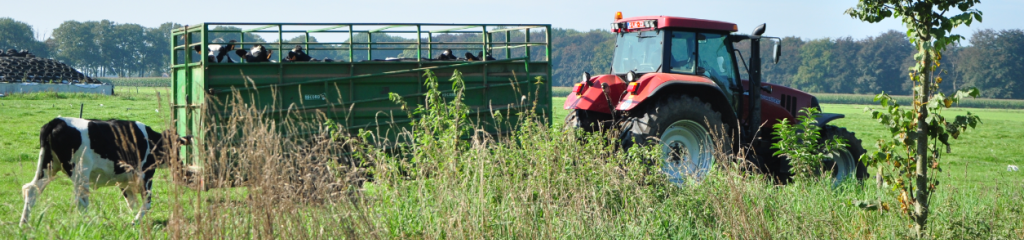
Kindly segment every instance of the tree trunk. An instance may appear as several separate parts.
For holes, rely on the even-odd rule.
[[[917,116],[917,138],[916,173],[915,179],[916,187],[914,197],[914,219],[916,223],[915,230],[919,238],[922,237],[925,229],[925,226],[929,211],[928,206],[929,195],[927,171],[929,165],[928,150],[928,124],[926,120],[928,116],[927,104],[930,96],[931,78],[932,77],[931,70],[933,66],[932,57],[925,45],[927,37],[924,39],[918,39],[919,52],[925,53],[922,61],[924,66],[921,73],[921,79],[922,89],[918,98],[920,102],[918,107],[919,113]]]
[[[883,177],[882,166],[879,165],[875,167],[877,167],[876,182],[876,187],[878,188],[882,188],[883,186]]]

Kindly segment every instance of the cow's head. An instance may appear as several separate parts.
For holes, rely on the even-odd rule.
[[[174,130],[166,130],[162,133],[158,133],[148,129],[149,133],[149,139],[153,146],[152,152],[157,162],[160,163],[166,160],[170,160],[173,161],[178,159],[170,159],[172,158],[176,158],[177,149],[181,146],[191,145],[193,142],[193,136],[187,136],[181,137],[176,134]]]

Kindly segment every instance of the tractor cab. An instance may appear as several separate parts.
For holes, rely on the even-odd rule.
[[[616,34],[616,43],[611,73],[629,81],[631,74],[638,79],[650,73],[663,73],[689,75],[708,78],[723,91],[731,105],[736,106],[735,92],[740,92],[737,65],[732,53],[733,49],[730,33],[736,31],[736,25],[731,23],[698,19],[664,16],[646,16],[621,19],[612,24],[612,32]]]

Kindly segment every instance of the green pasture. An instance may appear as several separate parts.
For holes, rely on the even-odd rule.
[[[706,185],[679,189],[662,189],[626,183],[611,170],[615,160],[598,161],[608,153],[592,154],[593,147],[552,146],[537,143],[496,157],[501,160],[473,162],[464,166],[466,172],[430,180],[400,181],[387,184],[366,184],[363,201],[355,207],[344,202],[283,215],[277,220],[282,228],[303,227],[307,237],[330,233],[398,239],[443,238],[629,238],[743,238],[738,236],[775,236],[781,238],[905,238],[908,221],[898,213],[864,211],[850,205],[853,200],[879,198],[889,202],[888,192],[867,184],[836,189],[820,184],[797,184],[781,187],[746,179],[739,185],[728,178],[713,178]],[[269,226],[247,224],[267,216],[252,215],[263,211],[254,206],[238,205],[247,198],[225,199],[223,192],[243,192],[247,189],[196,192],[172,185],[166,170],[159,170],[155,180],[154,206],[141,226],[129,226],[134,213],[127,208],[117,188],[109,187],[93,191],[89,214],[78,214],[71,196],[71,180],[65,176],[56,177],[33,209],[33,228],[17,227],[22,205],[21,186],[30,180],[36,167],[39,127],[56,116],[79,116],[79,107],[85,105],[83,117],[98,119],[114,118],[139,120],[161,131],[169,117],[166,104],[159,104],[156,92],[166,101],[167,89],[141,87],[136,91],[120,91],[117,96],[42,93],[0,97],[0,178],[0,232],[5,238],[92,239],[187,238],[233,235],[242,238],[267,238],[259,233]],[[941,188],[934,196],[935,213],[930,223],[937,237],[1023,238],[1024,171],[1006,172],[1006,165],[1024,166],[1024,129],[1024,110],[953,108],[943,113],[949,115],[969,111],[982,117],[983,124],[953,142],[952,153],[942,156]],[[833,123],[853,130],[871,150],[874,139],[884,136],[884,130],[863,112],[865,105],[822,104],[825,112],[845,113],[848,117]],[[566,111],[561,108],[564,98],[553,98],[553,130],[540,135],[559,134]],[[213,225],[193,235],[182,235],[180,230],[167,229],[174,218],[193,225]],[[587,160],[555,167],[532,159],[557,159],[577,155]],[[364,219],[353,222],[355,229],[324,224],[345,222],[337,219]],[[544,178],[522,182],[519,176],[542,173]],[[472,175],[476,165],[485,170],[486,175]],[[282,216],[296,215],[305,220],[297,223]],[[450,154],[454,161],[475,161]],[[495,174],[520,169],[524,174]],[[240,210],[225,210],[211,206],[231,206]],[[194,213],[208,211],[217,215],[203,216]],[[199,206],[211,207],[207,210],[195,210]],[[444,158],[448,153],[430,155]],[[203,219],[218,220],[208,224]]]

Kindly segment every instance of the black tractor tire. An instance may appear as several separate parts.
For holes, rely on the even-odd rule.
[[[581,129],[586,132],[602,131],[607,130],[611,126],[612,118],[610,114],[578,109],[572,109],[566,117],[563,128],[567,130]]]
[[[841,151],[835,159],[831,160],[826,160],[822,162],[822,167],[824,171],[830,171],[836,183],[844,181],[851,175],[855,176],[858,181],[861,181],[869,176],[866,167],[859,159],[866,151],[862,145],[862,141],[856,137],[855,133],[843,128],[831,125],[826,125],[821,131],[821,142],[837,136],[846,140],[848,145],[845,149],[845,152]]]
[[[722,121],[721,113],[714,110],[711,105],[696,97],[685,95],[675,95],[663,97],[634,110],[634,114],[625,120],[626,129],[622,140],[625,147],[662,145],[662,152],[661,160],[663,164],[662,171],[668,175],[669,181],[678,184],[692,180],[701,181],[715,166],[715,156],[726,156],[731,155],[731,145],[729,141],[720,142],[716,143],[715,135],[719,139],[729,139],[730,126]]]

